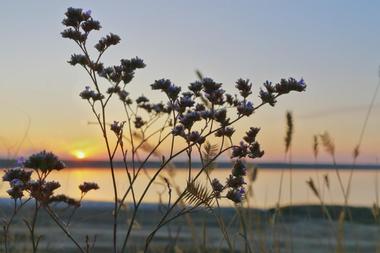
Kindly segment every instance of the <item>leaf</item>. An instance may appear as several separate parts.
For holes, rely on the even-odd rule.
[[[187,183],[187,187],[183,198],[185,202],[189,205],[196,206],[204,206],[208,209],[212,209],[212,202],[213,198],[211,193],[205,186],[198,182],[194,182],[192,181]]]

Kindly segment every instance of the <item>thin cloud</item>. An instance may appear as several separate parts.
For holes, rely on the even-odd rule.
[[[300,119],[307,119],[324,118],[341,114],[346,114],[356,112],[362,112],[368,110],[368,105],[358,105],[354,106],[336,107],[335,107],[327,109],[315,111],[310,113],[298,115],[297,118]],[[380,108],[380,104],[375,104],[372,108],[376,109]]]

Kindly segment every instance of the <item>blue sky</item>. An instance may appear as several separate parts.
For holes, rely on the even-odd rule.
[[[185,86],[196,78],[194,71],[199,68],[204,74],[224,83],[227,90],[233,91],[234,81],[240,77],[251,79],[255,86],[256,96],[261,84],[266,80],[276,81],[283,77],[304,77],[308,85],[307,93],[283,97],[275,108],[265,108],[241,126],[247,127],[251,125],[263,127],[261,142],[267,152],[266,160],[282,160],[285,114],[287,110],[293,111],[295,119],[294,160],[310,160],[312,135],[328,130],[335,139],[339,158],[343,161],[349,161],[353,147],[357,141],[367,108],[378,80],[378,67],[380,63],[380,17],[378,13],[380,2],[372,1],[163,1],[49,1],[3,2],[0,11],[0,30],[1,34],[0,63],[0,115],[3,122],[0,127],[1,146],[0,153],[5,155],[8,148],[14,150],[25,131],[29,117],[31,124],[27,139],[21,150],[26,153],[44,148],[55,150],[68,158],[72,149],[82,149],[96,146],[99,141],[97,129],[86,124],[91,118],[88,107],[78,98],[78,94],[88,82],[86,75],[78,68],[71,67],[66,62],[70,54],[78,51],[71,42],[60,38],[61,22],[65,10],[70,6],[91,9],[93,16],[101,21],[103,30],[99,35],[111,32],[121,35],[122,43],[105,56],[105,62],[111,64],[117,62],[119,58],[142,57],[147,64],[147,68],[138,72],[130,90],[133,95],[145,94],[160,100],[159,94],[146,90],[155,79],[165,77],[180,85]],[[380,151],[379,147],[380,137],[377,130],[380,126],[379,106],[374,107],[363,143],[362,162],[374,162]],[[93,150],[93,154],[100,155],[99,150]],[[93,42],[100,37],[93,36]],[[120,114],[111,115],[116,118]]]

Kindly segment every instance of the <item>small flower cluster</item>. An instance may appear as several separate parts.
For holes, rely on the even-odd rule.
[[[83,99],[88,100],[92,99],[91,100],[94,102],[99,100],[104,99],[104,95],[98,92],[96,92],[93,90],[88,86],[84,87],[86,88],[78,95]]]
[[[110,129],[110,130],[114,132],[116,135],[116,136],[120,137],[122,134],[123,129],[125,122],[121,122],[115,121],[111,124]]]
[[[219,180],[215,178],[212,180],[211,184],[214,194],[216,198],[221,198],[224,191],[227,190],[225,197],[235,203],[240,203],[243,201],[245,193],[244,185],[246,184],[244,180],[244,176],[246,176],[247,172],[246,167],[242,161],[239,158],[234,164],[231,173],[227,179],[225,185],[221,184]]]
[[[175,101],[178,97],[178,96],[181,91],[181,87],[177,86],[167,79],[159,79],[161,80],[157,80],[152,84],[151,85],[152,90],[159,90],[165,93],[171,101]]]
[[[62,37],[71,39],[75,41],[82,42],[86,41],[88,35],[90,31],[95,30],[99,30],[101,27],[99,22],[91,18],[91,11],[84,11],[81,9],[72,8],[68,8],[67,12],[65,14],[66,18],[62,22],[67,28],[61,33]]]
[[[31,179],[31,177],[32,171],[23,169],[24,168],[11,168],[13,169],[8,169],[4,171],[5,173],[1,179],[5,182],[9,182],[10,186],[10,189],[6,191],[11,197],[13,199],[19,199],[23,197],[24,196],[24,192],[25,190],[26,192],[28,183]]]
[[[280,95],[288,93],[292,91],[295,91],[300,92],[305,91],[306,87],[306,85],[303,79],[301,78],[298,82],[297,80],[293,78],[288,78],[290,79],[281,79],[280,83],[274,84],[273,86],[271,82],[267,81],[263,84],[265,88],[265,90],[261,89],[259,95],[263,103],[267,103],[271,105],[272,106],[274,106],[277,101],[276,102],[276,98]]]
[[[137,57],[130,59],[121,59],[119,65],[104,67],[103,63],[99,61],[102,54],[110,47],[118,44],[121,40],[118,35],[111,33],[101,38],[94,46],[100,55],[95,61],[91,60],[87,50],[83,50],[83,54],[73,54],[68,62],[69,63],[74,66],[78,64],[106,79],[111,82],[111,87],[107,88],[107,93],[111,95],[114,93],[118,94],[120,99],[128,105],[132,102],[128,97],[128,92],[127,92],[119,86],[120,82],[127,84],[132,80],[135,74],[135,70],[140,69],[145,67],[143,60]],[[74,40],[83,49],[85,47],[89,33],[95,30],[100,30],[101,26],[99,21],[95,20],[91,17],[91,11],[85,11],[81,9],[73,8],[68,8],[63,21],[62,22],[66,29],[61,33],[62,37]],[[105,97],[100,91],[98,86],[96,91],[91,90],[89,86],[79,94],[82,99],[97,101]]]
[[[50,202],[50,198],[53,197],[54,193],[55,190],[61,187],[60,183],[55,181],[47,181],[40,179],[35,181],[34,180],[29,183],[30,196],[37,200],[39,202],[45,205],[46,205]]]
[[[82,193],[83,194],[84,194],[92,190],[98,190],[99,188],[98,184],[93,182],[84,182],[83,184],[79,185],[79,188]]]
[[[262,157],[264,155],[264,151],[261,150],[260,145],[256,140],[256,136],[258,133],[260,129],[259,128],[251,127],[249,131],[247,131],[245,137],[243,137],[244,141],[241,141],[239,146],[235,146],[232,150],[232,154],[231,158],[243,158],[248,156],[248,157],[253,159]]]
[[[32,155],[20,165],[21,167],[5,170],[5,173],[3,177],[3,181],[8,181],[10,184],[10,188],[7,193],[14,199],[21,199],[24,195],[25,191],[29,193],[30,197],[34,198],[42,204],[48,204],[50,199],[53,195],[54,191],[60,187],[60,183],[53,181],[47,181],[45,180],[49,173],[54,170],[62,170],[66,165],[61,161],[51,152],[43,151]],[[31,180],[32,172],[36,172],[39,178],[36,180]]]
[[[190,84],[187,91],[179,95],[181,88],[174,85],[168,79],[161,79],[152,84],[152,88],[160,90],[167,94],[173,106],[173,108],[178,114],[178,120],[179,124],[175,126],[172,130],[173,135],[182,137],[188,141],[200,144],[204,143],[204,137],[199,132],[191,130],[195,123],[202,120],[206,123],[214,121],[220,124],[219,128],[215,131],[215,136],[220,137],[224,136],[231,138],[235,131],[232,127],[228,126],[230,122],[227,111],[227,105],[236,106],[238,116],[248,116],[253,113],[254,109],[252,102],[246,100],[251,93],[252,84],[247,80],[239,79],[236,83],[236,87],[243,99],[239,100],[236,95],[227,94],[222,87],[222,83],[218,83],[210,78],[204,78]]]
[[[135,70],[140,69],[145,67],[145,64],[141,58],[135,57],[136,58],[128,59],[121,59],[120,61],[120,65],[116,65],[111,67],[105,67],[107,68],[99,67],[98,69],[94,69],[99,75],[100,76],[112,82],[117,86],[122,80],[124,84],[128,84],[133,78],[135,74]],[[115,86],[111,87],[115,89]]]
[[[55,170],[60,170],[66,167],[64,163],[58,159],[56,155],[50,152],[43,151],[32,155],[24,161],[17,162],[20,167],[5,170],[2,179],[5,182],[9,182],[10,188],[7,192],[13,200],[18,200],[25,196],[25,193],[29,194],[29,197],[34,199],[44,206],[54,202],[61,202],[76,207],[80,206],[80,202],[68,197],[64,195],[55,195],[54,191],[61,187],[60,183],[56,181],[47,181],[46,179],[51,172]],[[82,193],[86,193],[91,190],[95,190],[99,189],[98,184],[86,182],[79,186]],[[37,179],[33,181],[32,176],[33,172],[35,172]]]
[[[138,129],[142,127],[143,127],[146,122],[144,121],[143,121],[142,117],[138,116],[136,116],[134,122],[135,128]]]
[[[257,158],[262,157],[264,153],[260,148],[260,144],[256,141],[256,137],[260,130],[260,129],[255,127],[251,127],[246,133],[241,142],[239,146],[234,146],[232,150],[232,158],[237,158],[234,163],[231,173],[227,179],[225,186],[221,184],[218,179],[214,179],[211,184],[215,197],[220,198],[222,193],[225,189],[229,189],[228,190],[225,197],[229,199],[235,203],[241,203],[244,197],[245,193],[244,185],[246,184],[244,178],[247,174],[247,170],[245,165],[241,159],[247,157],[254,159]],[[225,128],[224,132],[227,130],[232,132],[234,130],[230,128]]]
[[[203,90],[205,94],[205,96],[209,101],[211,103],[215,105],[223,105],[224,103],[224,96],[225,90],[222,89],[222,83],[216,83],[213,79],[209,78],[204,78],[202,81]]]
[[[23,165],[27,168],[32,169],[35,171],[40,171],[45,174],[49,173],[54,170],[60,170],[66,167],[64,163],[60,160],[59,160],[57,156],[51,152],[46,152],[45,150],[38,153],[32,155],[25,161]]]

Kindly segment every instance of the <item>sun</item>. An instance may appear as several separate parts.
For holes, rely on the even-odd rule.
[[[86,153],[81,150],[78,150],[74,151],[74,154],[77,159],[82,159],[86,158]]]

